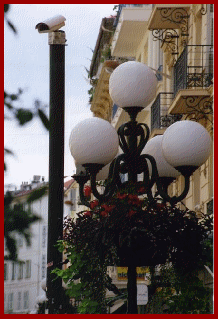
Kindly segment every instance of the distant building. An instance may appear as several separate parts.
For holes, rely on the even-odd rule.
[[[18,253],[18,258],[23,262],[17,263],[4,260],[4,309],[5,313],[13,313],[18,314],[29,313],[36,310],[37,298],[45,294],[41,287],[41,281],[46,277],[47,263],[47,240],[48,218],[48,194],[30,204],[26,203],[28,197],[33,191],[35,189],[47,184],[42,176],[34,176],[32,183],[23,182],[20,187],[21,188],[14,193],[15,198],[13,204],[15,205],[19,203],[23,204],[25,208],[31,208],[32,212],[41,217],[41,220],[35,223],[31,227],[32,238],[31,241],[31,245],[28,247],[23,237],[16,236],[19,250]],[[66,194],[73,181],[72,179],[64,184]],[[65,204],[64,207],[64,215],[69,214],[69,205]],[[6,249],[4,254],[7,254]]]

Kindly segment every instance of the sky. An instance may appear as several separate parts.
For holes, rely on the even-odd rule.
[[[47,105],[46,112],[49,113],[49,55],[48,34],[39,34],[35,28],[36,24],[58,14],[62,15],[66,18],[65,25],[62,29],[66,32],[67,45],[65,49],[65,168],[64,175],[70,177],[75,171],[74,161],[69,150],[69,137],[72,129],[79,121],[92,116],[90,109],[88,91],[90,87],[87,81],[87,74],[85,67],[89,70],[92,57],[92,52],[96,43],[102,18],[114,15],[113,4],[12,4],[7,18],[14,24],[18,32],[17,37],[5,24],[4,39],[4,88],[9,93],[16,93],[18,88],[22,88],[24,92],[15,106],[25,108],[33,108],[36,99]],[[46,181],[48,180],[49,146],[49,134],[39,120],[34,120],[22,127],[14,121],[5,120],[4,127],[4,146],[13,151],[14,156],[6,156],[7,170],[4,177],[4,184],[13,189],[13,185],[19,188],[22,182],[31,182],[34,174],[44,176]]]

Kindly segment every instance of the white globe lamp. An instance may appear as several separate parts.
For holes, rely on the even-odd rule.
[[[156,76],[152,70],[146,65],[140,62],[130,61],[121,64],[114,70],[110,77],[109,82],[109,93],[112,99],[115,104],[122,108],[129,107],[140,107],[144,108],[150,104],[154,99],[156,95],[157,85],[158,82]]]
[[[70,150],[73,157],[76,163],[81,165],[86,164],[100,164],[105,165],[111,162],[116,155],[118,151],[119,142],[118,135],[116,131],[112,125],[108,121],[95,117],[84,120],[77,124],[73,129],[70,136],[69,145]]]
[[[173,124],[167,128],[163,135],[162,146],[163,155],[168,163],[177,169],[182,172],[188,169],[191,173],[203,164],[208,158],[210,154],[212,146],[212,141],[210,136],[207,130],[199,123],[187,120],[179,121]]]
[[[142,154],[148,154],[154,157],[156,163],[159,176],[160,177],[170,177],[175,178],[180,175],[180,172],[179,172],[173,167],[169,164],[168,164],[163,155],[161,144],[162,144],[163,135],[157,135],[149,140],[142,152]],[[148,162],[150,176],[152,172],[151,169],[151,165],[149,161]]]

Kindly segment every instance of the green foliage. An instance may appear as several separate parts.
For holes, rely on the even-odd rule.
[[[50,123],[48,118],[44,112],[43,110],[39,109],[38,110],[38,115],[42,122],[44,126],[48,131],[50,127]]]
[[[111,46],[109,45],[105,45],[105,46],[101,53],[101,63],[102,63],[107,60],[110,60],[111,58]]]
[[[21,103],[20,99],[23,92],[22,88],[18,88],[18,92],[14,93],[10,93],[5,90],[4,93],[4,103],[5,109],[4,120],[15,120],[20,126],[24,126],[35,118],[39,118],[45,128],[49,131],[49,119],[45,113],[45,109],[47,106],[42,104],[38,99],[34,101],[35,108],[29,108],[19,107],[15,106],[15,103]],[[10,11],[11,5],[9,4],[4,4],[4,18],[10,29],[17,35],[17,31],[15,27],[8,19],[8,12]],[[13,152],[5,148],[5,155],[13,155]],[[4,162],[4,170],[6,171],[8,166]]]
[[[151,272],[151,285],[149,285],[149,301],[146,307],[146,313],[153,314],[161,314],[165,313],[172,314],[206,314],[210,313],[210,306],[209,302],[210,290],[203,286],[203,282],[199,279],[198,275],[198,271],[194,271],[191,273],[185,273],[179,268],[174,267],[170,264],[166,264],[159,267],[159,274],[158,276]]]
[[[24,125],[25,124],[33,119],[33,114],[30,110],[26,110],[26,109],[21,108],[16,111],[16,118],[18,121],[20,125]]]
[[[10,8],[10,4],[4,4],[4,18],[9,27],[14,33],[15,34],[17,34],[17,31],[15,27],[12,23],[7,17],[8,11],[9,11],[11,7]]]
[[[206,227],[202,220],[200,223],[194,212],[187,209],[182,210],[175,206],[173,207],[164,203],[157,198],[151,203],[146,196],[142,195],[138,196],[137,192],[143,194],[143,188],[141,184],[136,186],[129,183],[119,192],[115,193],[111,199],[107,202],[101,203],[96,200],[90,202],[90,211],[85,211],[78,213],[78,217],[76,221],[71,220],[66,227],[66,240],[70,241],[79,249],[83,249],[84,245],[88,245],[93,253],[98,255],[103,264],[106,262],[111,265],[117,265],[119,262],[128,264],[136,254],[137,250],[147,258],[142,262],[146,265],[152,265],[163,264],[167,261],[171,262],[177,267],[181,267],[185,273],[190,272],[198,267],[200,262],[204,263],[206,259],[202,243],[208,238],[207,234],[211,231],[212,225],[210,224]]]
[[[45,195],[48,189],[48,185],[44,186],[34,190],[28,197],[27,199],[27,203],[30,203],[35,201],[39,199]]]
[[[58,244],[59,251],[65,252],[70,263],[70,266],[65,270],[56,268],[53,272],[59,277],[61,277],[68,287],[66,293],[70,298],[74,298],[78,301],[80,301],[78,308],[78,313],[83,314],[101,314],[106,313],[106,306],[105,299],[107,275],[105,266],[100,264],[97,256],[91,254],[91,252],[85,248],[79,252],[70,242],[64,241],[59,241]]]
[[[13,207],[12,202],[14,198],[8,193],[4,198],[4,224],[5,222],[4,229],[5,233],[4,233],[7,250],[9,251],[9,255],[4,258],[13,260],[17,260],[17,252],[16,233],[21,234],[29,245],[31,236],[30,227],[33,223],[39,220],[39,217],[37,216],[29,210],[25,210],[21,204],[17,205]],[[38,100],[34,101],[35,108],[30,108],[18,107],[16,103],[21,103],[20,97],[23,93],[23,89],[19,88],[16,93],[9,93],[8,91],[4,91],[4,103],[5,111],[4,120],[13,120],[21,126],[24,126],[35,118],[39,118],[44,126],[48,130],[49,128],[49,121],[45,113],[46,104],[45,106]],[[4,4],[4,19],[7,24],[14,34],[17,34],[17,30],[10,20],[8,18],[8,14],[11,8],[11,4]],[[29,203],[39,198],[45,194],[45,190],[41,189],[42,190],[37,190],[30,195]],[[15,155],[12,151],[7,148],[4,148],[4,152],[5,156],[10,155]],[[7,171],[7,166],[4,161],[4,170]]]
[[[80,212],[77,219],[66,218],[64,222],[64,241],[59,243],[59,248],[66,253],[70,266],[65,270],[55,270],[56,274],[62,278],[68,286],[67,295],[80,300],[79,313],[106,313],[101,310],[112,304],[118,299],[125,299],[126,295],[119,292],[112,284],[105,271],[107,265],[118,265],[123,249],[127,257],[129,252],[136,250],[141,247],[143,254],[147,257],[145,265],[151,265],[152,283],[149,287],[149,296],[153,296],[147,307],[148,313],[162,313],[164,305],[168,313],[208,313],[208,294],[196,274],[201,266],[207,263],[208,257],[204,250],[209,246],[208,239],[213,227],[212,219],[205,216],[199,221],[195,213],[186,208],[182,210],[175,206],[171,207],[157,198],[151,203],[144,194],[143,184],[134,185],[130,183],[126,183],[123,189],[113,195],[109,202],[100,202],[96,200],[90,202],[90,210]],[[170,267],[162,265],[161,280],[154,276],[154,265],[163,264],[170,261]],[[112,290],[118,296],[105,301],[105,288]],[[90,187],[86,186],[83,194],[88,197],[91,191]],[[183,300],[187,299],[189,305],[183,306]],[[189,304],[193,298],[193,307]],[[181,304],[181,308],[177,308],[179,303]],[[161,286],[161,291],[156,290]]]
[[[117,13],[119,6],[120,5],[114,5],[113,10],[114,11]]]
[[[30,245],[31,235],[30,229],[30,225],[35,222],[40,220],[40,217],[34,214],[29,210],[25,210],[22,204],[17,204],[13,206],[12,202],[14,198],[10,193],[7,193],[4,198],[4,236],[7,249],[9,253],[5,258],[5,259],[17,261],[17,250],[16,233],[24,237],[26,241],[27,245]]]

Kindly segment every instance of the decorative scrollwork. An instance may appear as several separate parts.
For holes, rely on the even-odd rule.
[[[187,75],[187,86],[188,88],[193,87],[209,87],[209,86],[212,82],[213,75],[212,73],[194,72],[188,72]]]
[[[191,119],[197,121],[201,120],[202,119],[206,119],[210,122],[212,123],[212,122],[209,116],[212,115],[213,115],[212,101],[208,100],[208,99],[207,95],[206,97],[199,98],[199,96],[191,96],[189,97],[183,97],[183,98],[185,101],[187,109],[187,113],[186,111],[187,116],[193,115]]]
[[[160,116],[160,127],[166,128],[173,124],[174,123],[181,120],[182,116],[182,114],[177,114],[173,115],[168,115]]]
[[[188,31],[189,27],[188,26],[188,22],[189,16],[187,10],[184,8],[157,8],[157,10],[159,10],[161,17],[162,22],[168,21],[172,23],[173,24],[172,28],[165,29],[161,30],[152,30],[152,35],[153,33],[154,40],[159,40],[163,41],[164,38],[166,43],[166,41],[175,45],[175,38],[173,42],[171,41],[174,37],[176,32],[176,37],[178,37],[178,33],[174,30],[177,29],[177,28],[181,30],[181,36],[182,42],[184,46],[187,45],[188,41],[188,35],[189,37]],[[178,42],[174,50],[178,50]],[[165,37],[162,36],[165,34]],[[169,41],[167,40],[172,39]],[[175,54],[175,52],[172,53]]]
[[[176,168],[185,178],[185,186],[182,195],[170,197],[167,192],[167,188],[172,179],[163,180],[164,178],[160,178],[158,173],[156,161],[155,161],[154,157],[148,154],[141,154],[142,151],[149,138],[149,129],[147,125],[136,121],[136,117],[141,108],[136,109],[128,107],[124,109],[129,113],[131,120],[122,126],[118,131],[120,142],[120,146],[124,152],[115,158],[110,165],[109,173],[103,194],[98,191],[96,183],[96,176],[99,171],[104,165],[91,163],[82,165],[86,171],[85,175],[82,171],[79,175],[74,175],[73,178],[80,184],[80,198],[83,205],[90,207],[90,205],[84,195],[84,185],[89,179],[93,195],[101,202],[105,202],[111,198],[117,189],[122,189],[127,183],[133,183],[144,188],[143,193],[147,195],[148,200],[152,203],[155,195],[153,195],[152,190],[153,185],[156,184],[158,193],[164,201],[168,202],[173,205],[185,198],[189,189],[189,177],[197,167],[180,167]],[[128,181],[122,181],[120,174],[128,174]],[[143,174],[143,182],[138,182],[138,174]]]
[[[183,37],[184,36],[188,36],[188,22],[189,16],[187,10],[184,8],[158,8],[159,11],[162,18],[162,21],[169,21],[175,24],[181,29]]]
[[[207,4],[202,4],[202,6],[200,10],[201,15],[206,15],[207,13]]]
[[[178,50],[178,40],[179,36],[177,31],[173,29],[154,29],[153,31],[152,29],[153,40],[156,41],[158,40],[161,41],[162,45],[166,44],[172,54],[177,55],[179,51]]]

